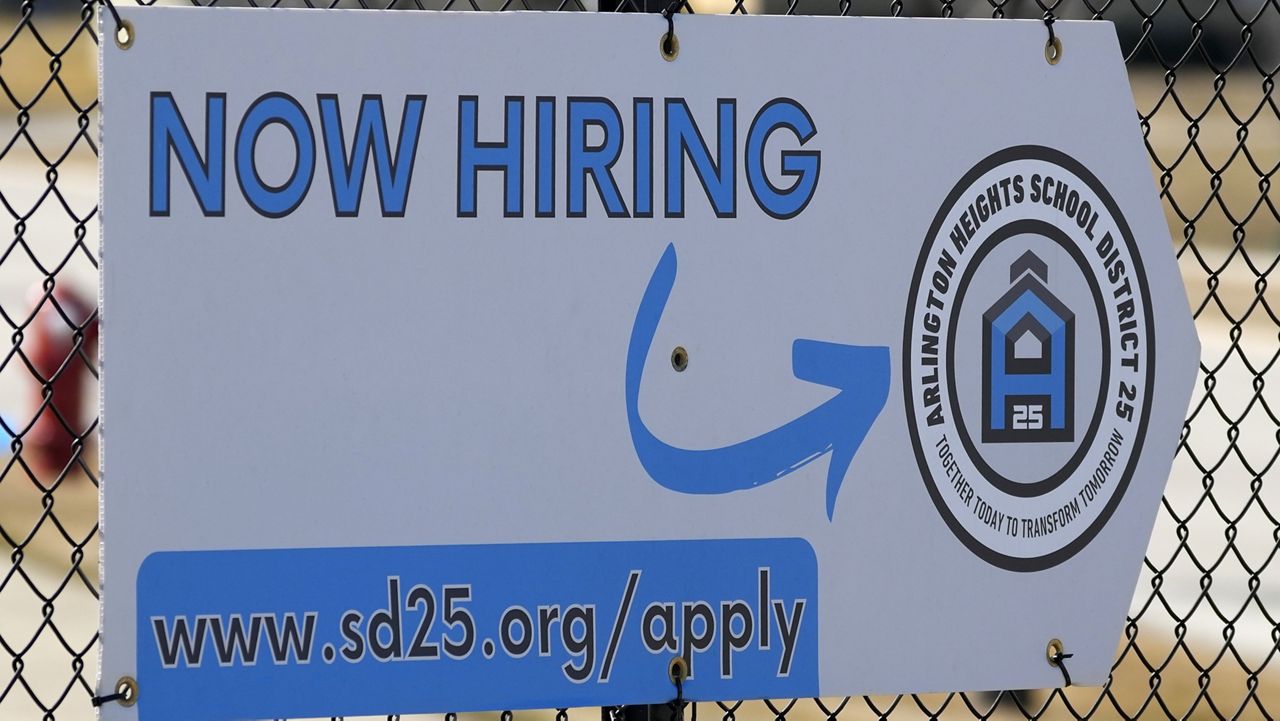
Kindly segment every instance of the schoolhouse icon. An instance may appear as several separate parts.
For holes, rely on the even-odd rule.
[[[1048,290],[1049,267],[1029,250],[1010,265],[1010,288],[983,316],[983,442],[1059,442],[1074,440],[1074,313]]]

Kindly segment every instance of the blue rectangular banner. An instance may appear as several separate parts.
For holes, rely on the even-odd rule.
[[[754,695],[788,697],[816,695],[818,679],[817,571],[815,555],[806,540],[780,539],[474,545],[453,546],[158,552],[145,559],[137,582],[139,685],[149,690],[142,721],[182,717],[190,721],[256,716],[354,714],[374,711],[358,689],[376,688],[381,711],[479,710],[483,707],[549,707],[593,704],[604,686],[619,705],[677,696],[667,670],[673,659],[683,657],[690,669],[685,698],[706,700]]]

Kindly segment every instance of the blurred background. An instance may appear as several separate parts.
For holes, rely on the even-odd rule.
[[[1115,22],[1130,71],[1136,114],[1148,143],[1154,187],[1159,189],[1202,343],[1200,377],[1110,682],[1105,688],[710,704],[686,711],[725,721],[889,718],[1110,718],[1274,719],[1280,711],[1280,469],[1280,271],[1280,194],[1272,191],[1280,165],[1280,99],[1275,88],[1280,55],[1280,0],[687,0],[683,12],[958,17],[1101,19]],[[98,224],[97,3],[93,0],[0,0],[0,318],[11,339],[0,347],[0,694],[0,721],[94,718],[98,629],[97,371]],[[390,9],[660,12],[666,0],[269,0],[226,2],[195,0],[195,4],[366,7]],[[598,719],[599,708],[560,711],[577,719]],[[554,711],[519,713],[520,718],[553,718]]]

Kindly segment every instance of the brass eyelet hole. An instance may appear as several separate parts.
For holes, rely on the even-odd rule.
[[[130,21],[122,19],[116,29],[114,35],[115,44],[122,50],[128,50],[132,45],[136,35],[134,27]]]
[[[677,372],[683,372],[688,366],[689,358],[688,353],[685,348],[681,346],[677,346],[672,352],[671,357],[671,362],[673,369]]]
[[[1055,667],[1058,666],[1058,660],[1063,652],[1064,648],[1061,640],[1054,638],[1049,641],[1046,648],[1046,657],[1050,665]]]
[[[1063,47],[1060,39],[1056,36],[1046,42],[1044,50],[1044,55],[1047,62],[1051,65],[1057,65],[1061,58],[1063,53]]]
[[[132,707],[137,703],[139,692],[137,681],[133,677],[127,676],[123,676],[117,682],[115,688],[116,693],[123,694],[122,698],[118,700],[119,705],[123,707]]]
[[[668,62],[674,61],[678,57],[680,50],[679,41],[677,37],[674,33],[664,32],[660,38],[659,47],[661,56]]]
[[[677,684],[682,683],[688,678],[689,672],[688,664],[682,656],[676,656],[670,660],[668,671],[670,680]]]

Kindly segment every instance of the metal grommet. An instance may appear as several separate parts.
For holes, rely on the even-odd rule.
[[[115,43],[117,47],[123,50],[129,49],[133,44],[135,37],[135,32],[133,24],[128,20],[121,20],[117,25],[115,32]]]
[[[138,682],[132,676],[122,676],[116,683],[115,687],[116,693],[122,695],[118,700],[119,705],[123,707],[133,707],[137,702],[139,694]]]
[[[678,38],[674,32],[664,32],[660,39],[659,47],[660,53],[664,60],[670,62],[675,60],[679,54],[680,47]]]
[[[1054,36],[1046,42],[1044,50],[1044,55],[1047,62],[1051,65],[1057,65],[1063,55],[1063,49],[1061,41],[1058,37]]]
[[[671,659],[668,670],[669,677],[672,682],[678,685],[687,680],[689,671],[688,664],[682,656],[676,656]]]
[[[1064,647],[1061,640],[1054,638],[1049,641],[1046,648],[1046,656],[1048,663],[1052,666],[1057,667],[1064,651]]]
[[[671,361],[673,369],[678,372],[683,372],[687,368],[689,359],[687,351],[681,346],[677,346],[672,352],[671,357]]]

